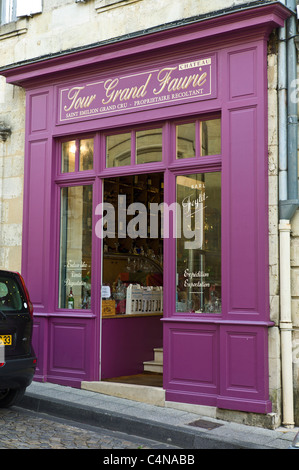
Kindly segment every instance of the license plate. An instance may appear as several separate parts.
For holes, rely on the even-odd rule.
[[[12,335],[0,335],[0,346],[1,344],[4,345],[11,345],[12,343]]]

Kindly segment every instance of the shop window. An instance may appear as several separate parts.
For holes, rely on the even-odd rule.
[[[76,141],[75,140],[71,141],[62,143],[62,173],[74,172],[75,170],[75,165],[76,145]]]
[[[176,184],[177,216],[176,277],[177,286],[176,311],[188,313],[221,313],[221,173],[215,172],[177,176]]]
[[[61,173],[71,173],[76,171],[93,170],[93,163],[94,143],[93,139],[81,139],[83,140],[76,139],[78,140],[73,140],[62,143],[61,152]]]
[[[214,120],[199,121],[199,120],[189,123],[185,123],[176,125],[176,158],[179,159],[199,157],[200,156],[217,155],[221,153],[221,119],[212,119]]]
[[[80,141],[79,165],[79,170],[81,171],[88,170],[92,170],[93,168],[93,139],[86,139]]]
[[[83,186],[78,186],[61,188],[61,207],[60,230],[60,271],[59,294],[59,308],[80,309],[89,309],[91,296],[91,257],[92,235],[92,186],[87,185]]]
[[[136,132],[136,164],[155,162],[162,162],[162,129],[152,129],[150,130],[145,130]]]
[[[176,126],[176,130],[177,134],[176,136],[177,146],[177,159],[195,157],[196,146],[195,139],[196,132],[195,129],[195,122],[191,122],[193,123],[184,124]]]
[[[200,156],[216,155],[221,153],[221,122],[220,118],[215,120],[209,120],[200,122],[200,137],[201,149]]]
[[[148,129],[139,131],[120,134],[108,135],[106,138],[106,167],[110,168],[115,167],[119,167],[134,164],[142,164],[162,161],[162,128],[156,129]]]
[[[106,137],[106,166],[110,168],[113,167],[125,166],[131,164],[131,133],[125,133],[123,134],[110,135]]]

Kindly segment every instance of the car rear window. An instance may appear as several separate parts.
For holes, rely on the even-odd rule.
[[[0,274],[0,310],[3,312],[28,312],[28,307],[26,299],[20,286],[14,276]]]

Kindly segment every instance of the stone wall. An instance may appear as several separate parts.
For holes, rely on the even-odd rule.
[[[269,216],[269,267],[270,317],[276,326],[269,328],[269,381],[270,395],[273,406],[273,412],[277,414],[279,421],[281,412],[281,391],[280,348],[279,317],[279,262],[278,203],[278,173],[279,169],[278,160],[278,119],[277,115],[278,97],[277,56],[277,37],[273,34],[269,42],[268,53],[268,154],[269,164],[268,168]]]

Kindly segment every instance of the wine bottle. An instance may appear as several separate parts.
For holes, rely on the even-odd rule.
[[[70,292],[68,298],[68,308],[70,309],[74,309],[74,299],[73,295],[72,288],[70,288]]]

